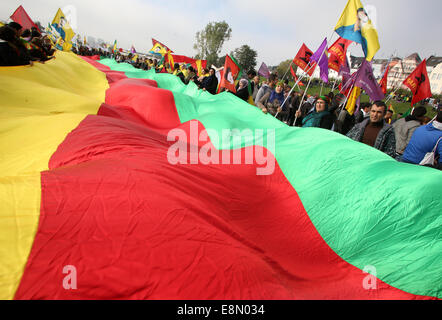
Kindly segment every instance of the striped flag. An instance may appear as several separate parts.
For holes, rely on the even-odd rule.
[[[96,60],[58,51],[55,61],[35,67],[0,67],[0,80],[3,89],[0,104],[0,239],[0,299],[109,300],[113,299],[142,300],[174,299],[179,300],[334,300],[343,299],[374,300],[429,299],[442,298],[440,279],[442,273],[440,239],[442,200],[440,196],[442,181],[440,171],[397,162],[375,149],[327,130],[292,128],[229,94],[211,95],[182,82],[173,75],[141,70],[112,59]],[[26,87],[26,96],[16,95]],[[367,199],[367,194],[381,195]]]

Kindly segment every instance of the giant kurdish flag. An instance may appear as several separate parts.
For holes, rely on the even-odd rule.
[[[140,70],[106,59],[79,58],[71,53],[57,52],[57,59],[30,67],[0,68],[0,298],[5,299],[427,299],[442,298],[442,246],[441,241],[442,173],[433,169],[398,163],[381,152],[330,131],[289,127],[229,93],[213,96],[197,89],[194,84],[183,85],[176,76]],[[177,142],[167,138],[170,132],[179,129],[190,137],[208,132],[205,141],[184,144],[191,156],[207,146],[230,153],[256,150],[276,161],[271,175],[256,175],[262,163],[222,164],[172,164],[168,159],[168,151]],[[235,131],[263,129],[262,139],[235,139]],[[66,265],[76,268],[77,287],[65,289]],[[270,134],[266,129],[274,129],[275,149],[270,152],[263,143]],[[227,130],[231,130],[230,139],[219,139]]]

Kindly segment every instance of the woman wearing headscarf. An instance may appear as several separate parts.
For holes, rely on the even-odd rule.
[[[248,80],[246,79],[241,79],[239,82],[239,86],[235,95],[241,99],[247,102],[249,97],[248,84]]]
[[[328,110],[328,100],[325,96],[320,96],[317,100],[315,104],[315,110],[309,114],[302,120],[303,128],[312,127],[321,128],[331,130],[333,123],[333,117]]]
[[[276,86],[274,90],[271,92],[267,102],[264,109],[261,110],[265,113],[269,113],[274,116],[278,113],[281,117],[285,115],[283,108],[283,104],[285,99],[284,92],[283,87],[284,89],[284,84],[280,81]]]

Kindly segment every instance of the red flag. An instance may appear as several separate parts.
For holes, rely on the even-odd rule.
[[[163,47],[169,52],[170,50],[170,54],[171,53],[175,52],[173,51],[167,47],[167,46],[160,42],[152,38],[152,43],[154,47],[156,43],[158,43]]]
[[[33,27],[37,28],[40,32],[41,32],[38,27],[32,20],[26,12],[24,8],[20,5],[16,10],[11,16],[10,18],[15,22],[20,24],[24,29],[30,29]]]
[[[197,62],[198,60],[182,55],[172,55],[172,56],[174,63],[180,63],[191,64],[191,65],[194,69],[198,71],[200,69]],[[207,67],[207,60],[200,60],[201,62],[201,68],[204,69]]]
[[[298,77],[296,75],[295,71],[294,71],[292,66],[290,66],[291,73],[294,78],[295,84],[298,80]],[[301,82],[299,82],[298,84],[299,86],[303,86],[305,85]]]
[[[311,77],[313,73],[315,68],[316,62],[311,63],[310,65],[310,59],[313,54],[313,53],[304,43],[296,56],[293,61],[293,63],[294,63],[303,70],[307,72]]]
[[[388,66],[386,72],[385,72],[383,77],[380,81],[379,83],[383,93],[386,94],[387,92],[387,81],[389,70],[390,70],[390,66]]]
[[[329,68],[336,71],[337,72],[339,72],[341,66],[345,64],[346,54],[347,54],[347,50],[352,41],[346,39],[340,38],[329,48],[328,52],[330,53],[329,62]]]
[[[240,71],[240,67],[229,57],[231,56],[226,55],[225,62],[224,70],[224,74],[221,80],[220,84],[220,88],[224,87],[225,88],[232,92],[236,93],[235,82],[238,76]]]
[[[411,102],[411,106],[420,101],[424,99],[432,96],[430,84],[426,66],[426,58],[411,74],[403,83],[406,86],[412,91],[413,97]]]

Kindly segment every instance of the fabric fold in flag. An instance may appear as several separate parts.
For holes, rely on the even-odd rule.
[[[185,84],[176,76],[137,69],[130,64],[108,59],[97,60],[60,52],[52,62],[31,67],[0,68],[1,98],[0,170],[0,267],[4,281],[0,281],[0,298],[11,299],[108,300],[112,299],[233,300],[349,299],[366,300],[431,299],[442,298],[441,270],[441,247],[439,242],[442,173],[429,168],[400,163],[373,148],[323,129],[290,127],[227,92],[215,95],[199,90],[194,83]],[[15,94],[26,85],[31,100]],[[70,290],[73,283],[73,269],[79,282],[75,290]],[[383,195],[367,200],[367,193]],[[267,169],[265,175],[257,175],[258,169]],[[352,189],[352,197],[341,196]]]

